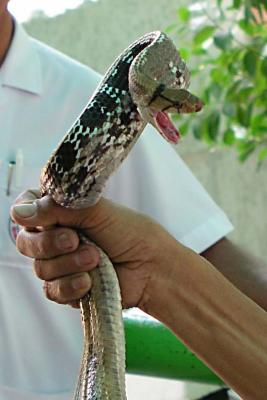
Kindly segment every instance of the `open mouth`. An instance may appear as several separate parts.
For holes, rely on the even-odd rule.
[[[170,142],[175,144],[179,141],[180,137],[180,133],[174,125],[167,113],[166,113],[162,111],[153,111],[152,115],[156,125],[158,129],[164,138]]]

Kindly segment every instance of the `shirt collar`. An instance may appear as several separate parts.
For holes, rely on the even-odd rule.
[[[39,56],[32,40],[25,31],[22,26],[15,21],[15,26],[14,35],[6,57],[0,69],[0,83],[2,86],[6,86],[25,91],[39,95],[42,93],[42,79],[41,66]]]

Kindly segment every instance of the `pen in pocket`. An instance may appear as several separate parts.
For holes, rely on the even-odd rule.
[[[9,161],[7,174],[7,178],[6,195],[9,196],[11,191],[11,187],[15,184],[17,188],[21,185],[23,169],[23,164],[24,162],[23,157],[23,153],[22,149],[18,149],[16,153],[16,159],[14,160]]]
[[[6,195],[9,196],[10,194],[12,182],[14,174],[14,171],[16,163],[15,161],[10,161],[8,165],[7,180]]]

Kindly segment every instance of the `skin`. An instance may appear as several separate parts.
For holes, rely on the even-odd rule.
[[[245,263],[247,255],[225,240],[214,246],[201,256],[177,242],[173,237],[158,224],[147,217],[103,199],[94,206],[84,210],[69,210],[56,205],[48,196],[35,201],[36,192],[27,192],[21,195],[12,211],[12,216],[17,222],[25,227],[18,236],[17,245],[21,253],[33,258],[36,275],[43,280],[45,293],[48,298],[59,303],[76,305],[78,299],[90,289],[91,281],[88,272],[97,266],[98,254],[93,245],[79,245],[77,234],[68,226],[83,229],[88,237],[106,251],[115,266],[121,288],[123,307],[136,306],[163,322],[194,352],[205,362],[231,387],[245,400],[263,400],[267,391],[266,371],[267,367],[267,316],[266,311],[238,289],[217,270],[221,270],[257,299],[256,278],[250,289],[245,278],[238,279],[238,273],[232,272],[230,267],[223,265],[234,262],[239,272],[244,264],[247,274],[249,263],[264,274],[266,283],[266,271],[261,270],[261,263],[251,257]],[[208,261],[206,256],[218,261],[218,269]],[[264,296],[258,296],[265,304]],[[265,292],[262,286],[260,293]]]
[[[12,40],[14,25],[13,27],[13,22],[11,14],[8,12],[7,8],[8,0],[0,0],[0,66],[1,66],[6,56],[8,50],[10,46]]]

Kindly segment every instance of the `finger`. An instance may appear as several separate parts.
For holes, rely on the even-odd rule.
[[[39,189],[29,189],[19,194],[20,195],[16,198],[15,203],[17,205],[25,203],[30,203],[36,200],[41,197],[41,195]]]
[[[44,292],[47,298],[51,300],[60,304],[67,304],[71,302],[76,301],[83,297],[91,288],[92,282],[88,272],[83,273],[78,273],[74,275],[65,277],[51,281],[45,281],[43,286]]]
[[[112,213],[110,210],[111,202],[101,198],[96,204],[86,208],[76,209],[63,207],[55,203],[50,196],[44,196],[44,197],[31,201],[14,204],[11,208],[10,213],[13,220],[22,226],[31,228],[44,226],[43,227],[58,225],[67,226],[72,226],[78,228],[95,228],[96,225],[106,225],[107,221]],[[24,194],[21,199],[24,200],[30,195]]]
[[[55,203],[50,196],[44,196],[42,198],[16,204],[12,206],[10,211],[12,219],[19,224],[26,227],[47,226],[59,225],[80,227],[82,222],[84,222],[84,216],[91,213],[95,206],[90,207],[85,210],[83,209],[72,209],[63,207]],[[26,197],[22,195],[22,199],[25,199]]]
[[[28,190],[21,193],[15,200],[15,205],[24,204],[31,204],[35,202],[36,200],[36,199],[40,198],[40,193],[39,189],[28,189]],[[29,230],[33,230],[34,231],[38,230],[37,228],[33,227],[30,229],[29,227]],[[10,214],[13,221],[14,219],[10,209]]]
[[[79,245],[79,238],[77,232],[71,229],[62,227],[58,227],[50,230],[44,231],[37,231],[35,232],[22,229],[18,234],[16,242],[18,250],[24,255],[33,258],[42,259],[46,259],[53,258],[60,255],[64,254],[69,253],[77,249]]]
[[[54,280],[66,276],[76,274],[79,272],[83,272],[90,271],[98,265],[99,261],[99,255],[97,249],[92,245],[81,245],[78,250],[69,254],[60,256],[49,260],[39,260],[41,259],[34,260],[34,269],[36,274],[39,278],[43,280],[48,281]]]

